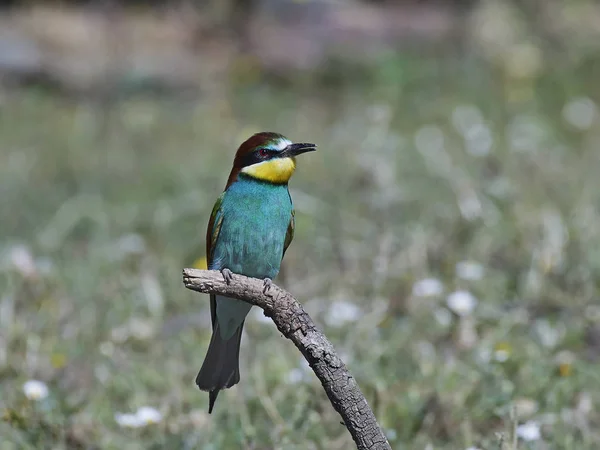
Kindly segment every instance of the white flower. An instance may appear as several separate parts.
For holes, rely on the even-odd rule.
[[[135,414],[129,413],[116,413],[114,417],[118,425],[124,428],[137,428],[144,427],[151,424],[156,424],[162,421],[162,414],[155,408],[147,406],[144,406],[139,408]]]
[[[547,319],[539,319],[534,323],[533,327],[537,334],[542,345],[548,348],[552,348],[556,347],[566,332],[565,328],[559,325],[552,325]]]
[[[484,275],[485,270],[483,266],[476,261],[462,261],[458,263],[455,268],[456,275],[460,278],[466,280],[473,281],[480,280]]]
[[[494,351],[494,359],[499,362],[505,362],[509,359],[510,355],[510,350],[501,348]]]
[[[162,418],[162,414],[156,409],[152,407],[144,406],[138,409],[137,414],[138,419],[145,425],[151,424],[155,424],[161,422]]]
[[[574,127],[580,130],[585,130],[591,127],[597,113],[597,106],[590,98],[584,97],[573,99],[565,105],[562,111],[563,119]]]
[[[29,380],[23,384],[23,391],[26,397],[31,400],[42,400],[48,396],[49,392],[47,385],[41,381],[35,380]]]
[[[450,310],[456,314],[460,316],[466,316],[470,314],[475,308],[477,304],[477,300],[470,292],[463,290],[459,290],[461,291],[456,291],[450,294],[447,299],[447,305]]]
[[[138,428],[143,426],[137,415],[138,414],[124,413],[116,413],[114,417],[118,425],[124,428]]]
[[[541,439],[541,434],[540,425],[536,422],[532,421],[528,421],[522,425],[519,425],[516,430],[517,436],[525,441],[535,441]]]
[[[37,270],[36,271],[35,261],[30,249],[25,245],[15,245],[10,251],[10,259],[13,266],[20,274],[26,277],[33,276],[36,274]]]
[[[412,294],[417,297],[431,297],[438,296],[442,294],[444,289],[443,283],[439,280],[434,278],[425,278],[414,283],[412,290]]]
[[[477,447],[471,446],[472,447],[468,447],[466,450],[481,450]]]
[[[345,301],[337,301],[330,305],[326,319],[328,325],[335,326],[341,326],[349,322],[355,322],[361,317],[361,309],[355,304]]]

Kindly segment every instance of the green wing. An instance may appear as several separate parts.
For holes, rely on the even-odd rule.
[[[224,191],[216,201],[211,214],[207,228],[206,243],[206,247],[207,267],[210,268],[213,256],[213,252],[223,221],[223,215],[221,209],[222,203],[225,193]],[[211,321],[214,330],[216,324],[216,296],[211,293],[210,298]]]
[[[208,268],[212,262],[213,252],[221,227],[223,219],[223,215],[221,212],[221,207],[225,192],[223,192],[219,197],[215,203],[208,223],[206,239],[206,255]]]
[[[283,258],[287,249],[292,241],[294,236],[295,224],[295,211],[293,208],[291,214],[290,222],[288,226],[284,242],[284,248],[282,258]]]

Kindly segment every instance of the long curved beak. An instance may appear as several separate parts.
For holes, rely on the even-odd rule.
[[[297,156],[304,153],[309,152],[316,151],[316,145],[309,143],[293,143],[286,147],[284,151],[287,156]]]

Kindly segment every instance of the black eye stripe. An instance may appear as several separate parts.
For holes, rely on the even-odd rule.
[[[259,148],[245,155],[242,161],[242,167],[246,167],[266,160],[266,158],[272,157],[278,153],[278,151],[262,147],[264,148]],[[267,150],[267,155],[265,156],[260,155],[261,150]]]

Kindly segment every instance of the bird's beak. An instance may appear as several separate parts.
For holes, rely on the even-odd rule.
[[[287,156],[291,156],[293,157],[307,152],[316,151],[316,145],[309,143],[295,143],[289,145],[284,151]]]

